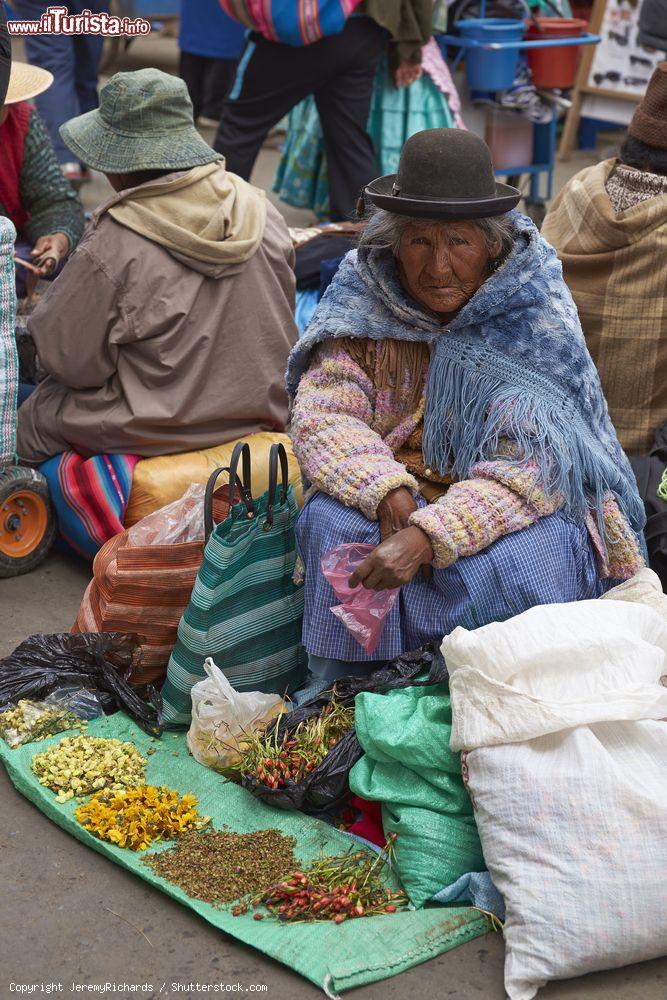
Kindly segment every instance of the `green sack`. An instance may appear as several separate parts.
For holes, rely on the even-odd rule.
[[[296,554],[294,529],[298,511],[288,476],[287,457],[282,443],[271,446],[268,490],[259,500],[253,500],[250,485],[250,451],[247,443],[235,447],[229,469],[218,469],[208,481],[205,504],[205,552],[189,604],[179,624],[177,642],[168,664],[167,677],[162,690],[165,726],[189,725],[191,718],[191,688],[205,677],[204,662],[210,655],[237,691],[259,691],[283,695],[299,686],[306,672],[306,655],[301,643],[303,590],[293,582]],[[236,471],[240,457],[243,461],[242,503],[234,504],[226,520],[213,527],[212,498],[218,474],[227,470],[230,474],[230,499],[233,484],[240,483]],[[281,466],[282,484],[278,487],[278,462]]]
[[[382,815],[385,834],[396,833],[395,850],[397,872],[413,905],[420,907],[436,893],[467,872],[486,870],[470,799],[462,781],[460,754],[449,749],[452,716],[448,683],[421,687],[410,687],[381,694],[361,692],[355,699],[355,728],[365,754],[352,769],[349,781],[352,792],[364,799],[382,802]]]

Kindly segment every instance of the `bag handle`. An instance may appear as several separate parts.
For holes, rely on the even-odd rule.
[[[271,447],[269,457],[269,476],[268,489],[267,512],[263,528],[267,530],[273,527],[273,511],[275,495],[278,483],[278,462],[280,464],[282,483],[280,498],[280,505],[285,504],[289,483],[289,469],[286,451],[282,443],[273,443]]]
[[[210,536],[213,530],[216,526],[214,522],[213,513],[213,498],[215,493],[217,480],[222,473],[230,473],[229,467],[220,467],[211,474],[207,483],[204,502],[204,545],[208,542]],[[236,475],[234,485],[238,486],[240,495],[243,497],[241,480]]]
[[[254,506],[251,489],[251,454],[248,442],[238,442],[233,449],[229,467],[230,473],[230,488],[229,499],[230,509],[233,505],[233,484],[237,478],[237,470],[240,458],[242,461],[242,484],[241,491],[242,497],[246,503],[246,508],[249,514],[254,514]]]
[[[207,544],[215,526],[213,516],[213,498],[218,477],[225,472],[229,473],[229,513],[233,520],[234,498],[234,489],[238,486],[240,497],[245,506],[248,517],[254,517],[255,509],[250,487],[250,450],[247,443],[243,444],[239,443],[235,446],[229,467],[220,467],[211,474],[207,483],[204,502],[204,544]],[[243,482],[239,477],[237,471],[239,458],[242,458]]]
[[[207,657],[204,663],[204,671],[207,676],[215,685],[222,696],[229,701],[235,703],[238,693],[226,676],[215,663],[211,657]]]

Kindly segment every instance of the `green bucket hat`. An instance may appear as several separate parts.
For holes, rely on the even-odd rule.
[[[222,159],[201,137],[194,126],[192,106],[185,83],[180,79],[151,67],[137,71],[116,73],[101,89],[99,108],[68,121],[60,127],[60,134],[71,151],[86,165],[106,173],[127,173],[146,170],[183,170]]]

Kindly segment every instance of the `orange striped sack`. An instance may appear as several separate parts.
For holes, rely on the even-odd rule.
[[[178,624],[188,603],[203,558],[204,534],[203,511],[204,486],[193,486],[186,496],[111,539],[100,550],[93,563],[93,577],[86,590],[72,632],[114,631],[139,634],[142,639],[140,665],[129,678],[132,684],[154,683],[159,686],[164,680],[169,657],[176,641]],[[179,507],[193,501],[195,489],[202,495],[196,497],[201,516],[196,518],[196,536],[192,540],[154,544],[133,544],[132,537],[138,527],[170,510],[176,537],[183,537],[177,526]],[[227,490],[218,490],[214,498],[215,521],[224,520],[229,510]]]

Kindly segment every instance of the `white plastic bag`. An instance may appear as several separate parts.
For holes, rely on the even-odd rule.
[[[667,722],[667,689],[660,683],[667,670],[667,622],[645,605],[609,600],[537,607],[504,623],[495,623],[471,632],[458,628],[444,640],[442,649],[449,670],[453,717],[451,747],[464,750],[463,767],[489,872],[505,900],[505,987],[510,1000],[530,1000],[545,982],[658,957],[667,952],[667,924],[664,913],[667,878]]]
[[[203,666],[207,676],[192,687],[192,720],[187,736],[187,746],[197,761],[215,770],[223,770],[238,761],[238,741],[243,734],[263,729],[273,719],[288,708],[278,695],[259,692],[238,693],[211,658],[207,658]]]

